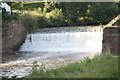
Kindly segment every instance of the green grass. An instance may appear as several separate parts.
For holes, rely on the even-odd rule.
[[[37,70],[33,71],[33,73],[25,77],[27,78],[120,78],[120,77],[119,77],[120,73],[118,73],[118,58],[120,57],[116,56],[116,57],[109,54],[103,54],[99,56],[97,56],[91,60],[92,59],[86,58],[83,62],[79,63],[74,63],[64,67],[58,68],[54,70],[49,70],[46,72],[41,71]]]

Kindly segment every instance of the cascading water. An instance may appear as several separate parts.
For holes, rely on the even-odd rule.
[[[32,71],[32,67],[30,66],[34,64],[33,63],[35,60],[39,66],[42,66],[44,63],[44,67],[51,68],[49,67],[54,68],[54,66],[57,66],[58,62],[60,65],[63,64],[65,65],[75,61],[80,61],[84,59],[84,57],[94,57],[94,55],[100,53],[102,48],[102,31],[100,31],[100,27],[99,27],[93,26],[95,27],[76,27],[58,28],[48,28],[37,30],[27,35],[25,42],[19,49],[20,53],[16,54],[19,57],[15,60],[7,63],[0,64],[0,68],[4,71],[0,72],[0,76],[7,76],[10,78],[13,76],[19,77],[20,78],[31,73]],[[56,62],[57,64],[55,64]]]
[[[40,30],[27,35],[25,42],[22,46],[21,45],[20,51],[26,51],[43,52],[101,52],[102,46],[102,33],[99,28],[100,27],[82,27],[77,28],[73,27],[74,28],[62,28],[42,29]]]

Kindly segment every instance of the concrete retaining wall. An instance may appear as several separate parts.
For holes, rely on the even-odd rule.
[[[120,26],[118,27],[113,27],[115,26],[111,27],[106,27],[103,31],[103,39],[102,44],[103,42],[102,51],[102,52],[106,52],[109,51],[114,55],[120,55]]]
[[[11,51],[18,49],[20,45],[24,39],[24,35],[25,31],[24,24],[23,26],[22,22],[13,20],[14,21],[12,21],[6,25],[8,26],[6,29],[5,33],[3,33],[7,35],[6,36],[2,38],[2,52],[6,52]]]

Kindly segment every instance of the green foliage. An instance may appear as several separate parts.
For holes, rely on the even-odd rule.
[[[38,18],[38,26],[39,28],[43,28],[51,25],[46,18],[42,17],[38,17],[37,20]]]
[[[30,32],[35,29],[39,28],[38,25],[38,19],[34,16],[30,16],[32,15],[24,14],[26,15],[22,15],[22,19],[21,19],[23,22],[26,28],[27,32]]]
[[[119,20],[114,24],[112,25],[120,26],[120,20]]]
[[[53,70],[49,70],[46,72],[42,72],[40,73],[38,72],[34,74],[32,74],[26,77],[29,78],[118,78],[120,73],[118,73],[118,57],[115,57],[109,54],[102,54],[99,56],[94,57],[96,58],[91,59],[87,58],[83,61],[80,63],[74,63],[67,66],[63,67]]]
[[[26,26],[27,26],[27,29],[29,32],[34,29],[47,27],[51,27],[68,26],[73,26],[90,25],[99,25],[100,23],[105,24],[112,20],[115,16],[117,16],[119,12],[118,8],[120,4],[118,3],[120,2],[115,3],[115,2],[108,3],[104,3],[96,2],[98,3],[90,2],[92,3],[86,2],[53,2],[22,2],[24,3],[18,2],[7,2],[12,8],[12,10],[20,11],[24,13],[26,11],[27,13],[27,11],[32,13],[33,10],[33,14],[30,14],[28,13],[22,16]],[[16,18],[20,15],[16,14],[9,15],[6,11],[3,15],[3,21],[8,21],[12,19],[18,19]]]
[[[47,13],[45,17],[48,18],[61,19],[63,18],[63,14],[61,9],[58,9],[56,8],[51,11],[52,12]]]
[[[36,9],[36,12],[40,14],[43,14],[42,8],[38,7],[38,9]]]
[[[100,3],[94,3],[90,6],[89,11],[90,9],[90,13],[89,16],[92,17],[99,23],[101,22],[102,23],[107,23],[113,19],[118,13],[118,5],[115,3],[102,3],[98,2]]]
[[[33,61],[33,64],[32,71],[33,69],[32,74],[36,74],[38,71],[37,67],[38,67],[36,60],[34,63]]]
[[[62,22],[64,22],[63,18],[63,14],[61,9],[58,9],[56,8],[51,11],[52,12],[47,13],[45,17],[48,18],[48,19],[51,24],[50,26],[60,26],[65,23]]]
[[[80,23],[78,19],[78,17],[82,17],[86,16],[87,4],[87,3],[82,2],[84,3],[80,3],[72,2],[74,3],[69,2],[67,3],[60,3],[59,6],[56,7],[62,9],[63,14],[65,18],[64,18],[66,22],[68,25],[69,26],[73,26],[81,24]]]
[[[20,11],[22,8],[22,3],[20,2],[7,2],[8,5],[12,7],[10,8],[13,10],[19,9]]]
[[[5,8],[2,8],[2,18],[4,23],[5,21],[6,20],[10,20],[10,16],[9,12],[7,12]]]
[[[2,20],[3,24],[6,24],[6,22],[10,22],[9,21],[18,19],[19,15],[18,13],[12,13],[12,14],[8,12],[7,12],[5,8],[2,8]]]
[[[44,5],[43,2],[24,2],[23,5],[23,9],[26,10],[34,10],[39,8],[39,7],[43,9]]]

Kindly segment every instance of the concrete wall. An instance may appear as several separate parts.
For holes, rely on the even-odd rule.
[[[5,31],[5,32],[2,33],[7,35],[3,37],[2,40],[2,52],[6,52],[11,51],[18,49],[23,40],[24,40],[24,36],[25,30],[24,26],[21,21],[16,21],[14,20],[12,21],[6,25],[7,27]]]
[[[111,27],[106,27],[103,31],[103,39],[102,44],[103,42],[102,51],[102,52],[106,52],[109,51],[114,55],[120,55],[120,26],[118,27],[113,27],[115,26]]]

